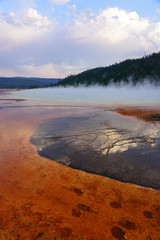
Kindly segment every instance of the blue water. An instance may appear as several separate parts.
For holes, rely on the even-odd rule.
[[[141,106],[148,105],[160,105],[160,87],[149,85],[144,85],[136,87],[132,86],[121,86],[117,87],[113,86],[105,87],[98,86],[84,87],[57,87],[51,88],[31,89],[27,90],[13,91],[9,98],[16,98],[20,99],[23,98],[29,100],[33,100],[37,102],[44,102],[42,103],[48,102],[52,104],[81,104],[79,103],[85,104],[120,105],[143,105]]]

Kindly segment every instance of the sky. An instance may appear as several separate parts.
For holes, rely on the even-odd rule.
[[[72,74],[76,74],[85,70],[97,67],[106,66],[122,61],[129,58],[136,58],[160,51],[160,0],[136,0],[132,1],[126,0],[0,0],[0,76],[11,77],[15,76],[36,77],[62,78]]]

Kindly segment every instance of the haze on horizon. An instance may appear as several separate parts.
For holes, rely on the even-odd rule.
[[[66,76],[84,71],[84,70],[100,66],[106,66],[130,58],[137,58],[155,52],[159,52],[160,40],[160,0],[147,0],[147,6],[145,0],[131,2],[120,0],[101,0],[97,1],[81,0],[0,0],[0,76],[11,77],[15,76],[34,77],[43,77],[62,78]]]

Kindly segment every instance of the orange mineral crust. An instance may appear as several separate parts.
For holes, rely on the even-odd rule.
[[[0,119],[0,220],[0,240],[34,240],[38,239],[47,240],[71,239],[78,240],[112,240],[116,239],[121,240],[125,239],[132,240],[160,240],[160,192],[155,190],[142,187],[130,184],[126,184],[100,176],[87,173],[66,167],[48,159],[39,156],[35,148],[29,141],[31,135],[36,128],[43,120],[72,114],[73,110],[69,109],[63,113],[51,108],[47,110],[42,108],[12,108],[14,109],[1,110]],[[79,109],[76,114],[80,113]]]
[[[132,107],[127,107],[129,108],[125,107],[127,108],[119,108],[115,109],[116,112],[124,116],[132,116],[143,120],[147,122],[148,121],[152,122],[159,121],[160,121],[160,109],[159,107],[153,108],[155,107],[150,108],[144,107],[145,108],[135,107],[136,108]]]

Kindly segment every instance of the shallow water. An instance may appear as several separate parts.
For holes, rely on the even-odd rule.
[[[124,86],[118,88],[111,86],[106,88],[100,87],[90,87],[86,88],[82,87],[76,88],[72,87],[68,88],[53,88],[22,90],[19,91],[13,90],[1,93],[1,99],[0,104],[1,110],[11,107],[34,107],[38,115],[38,107],[42,106],[46,109],[52,108],[56,106],[57,110],[65,106],[61,111],[70,112],[71,107],[85,106],[93,106],[87,109],[96,113],[87,113],[80,116],[65,117],[57,119],[51,119],[43,123],[38,128],[31,138],[31,143],[36,145],[38,153],[42,156],[49,158],[67,166],[116,179],[125,182],[129,182],[153,188],[160,189],[160,123],[150,123],[131,117],[124,117],[112,111],[102,111],[106,109],[114,108],[118,106],[160,106],[160,88],[147,85],[133,88]]]
[[[5,98],[20,99],[25,99],[28,101],[34,101],[35,104],[39,104],[66,105],[84,105],[88,104],[93,105],[105,105],[109,106],[126,105],[140,105],[145,106],[156,105],[160,105],[160,87],[158,86],[149,85],[145,84],[138,87],[128,86],[121,86],[117,87],[113,86],[103,87],[98,86],[84,87],[65,87],[67,88],[61,87],[34,89],[27,90],[11,91],[11,95],[6,95]]]
[[[86,113],[79,116],[66,117],[57,119],[51,119],[41,124],[31,138],[31,143],[37,146],[37,150],[40,155],[51,159],[64,165],[74,168],[120,180],[120,181],[133,183],[144,186],[160,189],[160,123],[152,124],[130,117],[124,117],[111,111],[99,111],[94,113]]]

